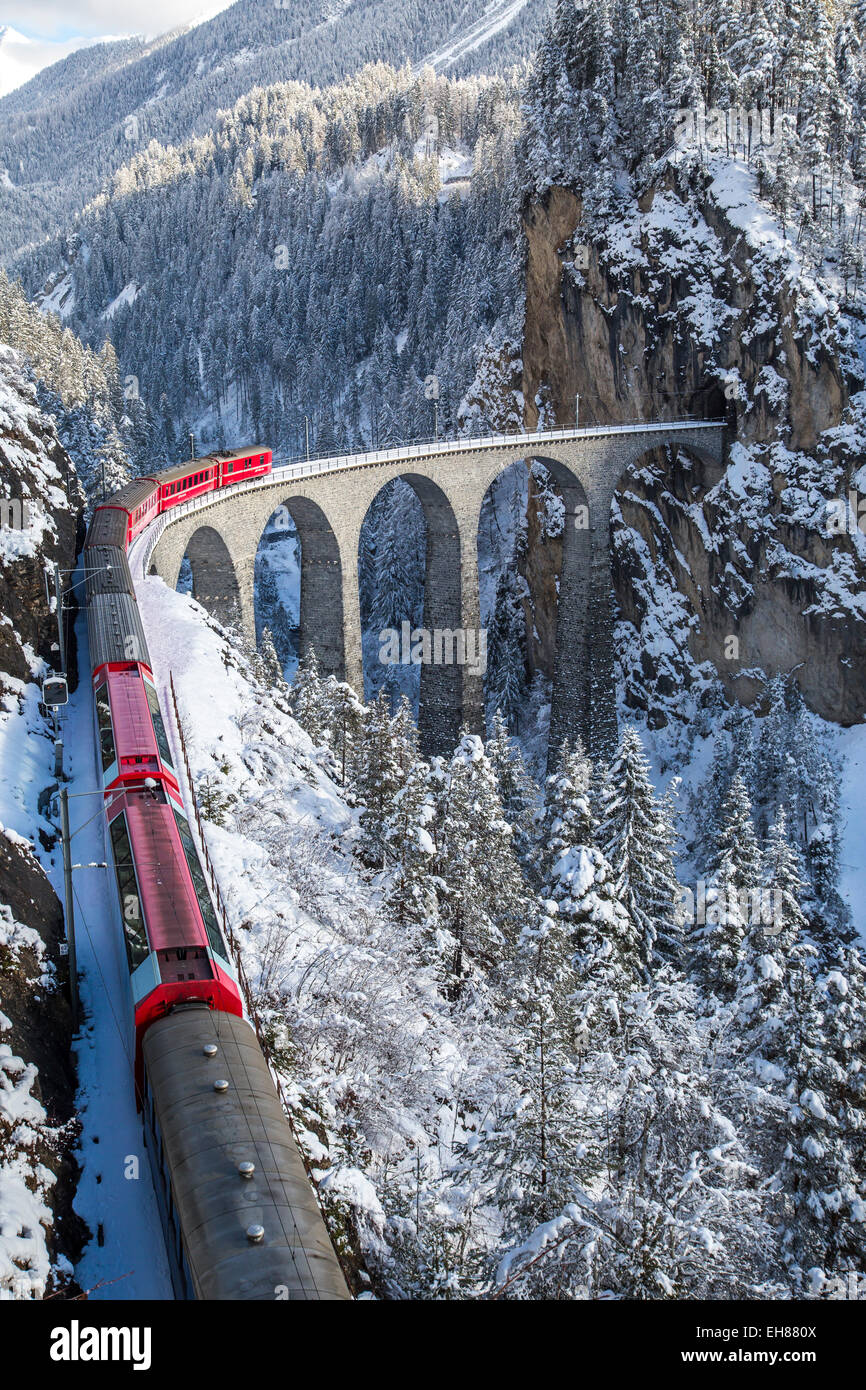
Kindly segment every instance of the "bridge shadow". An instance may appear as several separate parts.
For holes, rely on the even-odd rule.
[[[256,552],[256,638],[259,645],[266,627],[271,631],[278,657],[289,679],[302,656],[314,648],[320,675],[346,679],[343,613],[343,573],[338,541],[322,508],[305,497],[293,497],[277,506],[265,526]]]
[[[190,538],[182,562],[177,586],[179,590],[187,592],[219,622],[224,626],[231,627],[239,626],[241,621],[241,606],[239,585],[233,562],[225,542],[219,532],[210,526],[205,525],[198,528]]]

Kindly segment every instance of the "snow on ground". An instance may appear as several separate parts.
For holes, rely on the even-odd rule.
[[[64,320],[71,314],[75,306],[75,295],[71,272],[67,272],[58,282],[38,303],[41,310],[46,313],[54,313]]]
[[[46,1112],[33,1091],[38,1084],[38,1068],[15,1055],[10,1045],[1,1039],[12,1026],[7,1016],[0,1011],[0,1300],[42,1298],[52,1268],[45,1233],[54,1219],[46,1200],[56,1176],[39,1161],[38,1153],[50,1139]],[[44,944],[38,932],[16,921],[7,905],[0,905],[0,942],[6,962],[17,962],[21,951],[34,952],[37,971],[44,970]],[[50,984],[49,975],[30,977],[33,985]],[[3,1140],[11,1138],[10,1148]]]
[[[123,287],[123,288],[102,313],[101,317],[110,321],[121,308],[130,307],[135,301],[141,288],[133,281]]]
[[[472,25],[438,50],[425,57],[418,65],[419,70],[429,66],[437,70],[447,69],[466,55],[481,46],[509,25],[526,5],[528,0],[491,0],[482,16]]]
[[[106,869],[82,868],[74,873],[77,954],[82,975],[81,996],[83,1023],[75,1045],[79,1084],[78,1105],[83,1128],[77,1155],[82,1171],[74,1206],[93,1234],[75,1271],[82,1288],[94,1290],[90,1297],[122,1300],[171,1299],[173,1294],[147,1152],[134,1099],[128,975],[114,884]],[[62,718],[66,768],[69,778],[73,863],[99,863],[106,860],[100,797],[89,794],[102,787],[96,760],[86,619],[81,614],[76,627],[82,679]],[[59,846],[51,856],[44,856],[44,865],[62,902],[62,859]],[[137,1160],[137,1177],[129,1177],[133,1159]],[[96,1235],[101,1225],[104,1243],[100,1245]]]

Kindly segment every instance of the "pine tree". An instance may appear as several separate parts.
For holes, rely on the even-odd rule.
[[[591,806],[590,791],[593,769],[578,735],[573,748],[566,739],[560,748],[555,771],[546,779],[545,802],[540,827],[537,872],[542,881],[548,881],[554,866],[563,852],[583,846],[592,846],[595,840],[597,825]]]
[[[361,859],[372,867],[381,868],[385,865],[387,852],[386,827],[396,794],[405,779],[392,729],[390,710],[385,693],[381,692],[374,702],[366,708],[363,718],[360,740],[352,769],[353,788],[361,809],[359,819],[361,834],[357,850]]]
[[[275,648],[271,631],[269,627],[265,627],[262,633],[260,649],[264,678],[269,687],[284,688],[285,682],[282,669]]]
[[[290,703],[295,718],[316,745],[320,746],[324,743],[327,727],[327,714],[325,686],[319,675],[318,663],[314,649],[310,647],[299,665],[290,690]]]
[[[520,862],[530,868],[536,857],[536,820],[538,813],[538,789],[526,769],[519,746],[509,735],[507,723],[497,709],[485,749],[495,775],[500,799],[506,818],[512,829],[512,844]]]
[[[332,675],[324,684],[324,705],[328,744],[336,760],[337,776],[341,786],[347,785],[362,736],[365,714],[365,708],[353,689],[345,682],[338,681]]]
[[[751,805],[743,778],[737,772],[733,779],[723,807],[720,827],[708,857],[709,883],[706,896],[706,923],[695,923],[692,936],[696,968],[707,988],[724,998],[732,997],[735,987],[735,972],[742,953],[742,945],[748,926],[753,894],[760,889],[761,855],[751,815]]]
[[[575,1049],[575,1019],[571,1000],[577,982],[573,971],[571,933],[560,920],[556,904],[540,902],[526,925],[510,970],[512,1022],[509,1030],[507,1091],[480,1154],[483,1171],[481,1182],[491,1173],[497,1208],[503,1217],[505,1242],[518,1247],[540,1226],[553,1221],[597,1172],[598,1163],[577,1120],[576,1089],[578,1078]],[[521,1297],[563,1297],[563,1270],[559,1262],[551,1260],[521,1279]]]
[[[624,730],[617,752],[609,769],[600,805],[599,846],[613,869],[618,898],[642,934],[642,957],[646,967],[657,951],[657,938],[661,937],[667,953],[678,953],[680,933],[678,910],[680,895],[673,858],[673,848],[676,841],[671,798],[657,798],[650,777],[649,766],[638,731],[632,725]]]
[[[436,798],[437,852],[433,867],[439,881],[440,927],[435,948],[443,959],[446,989],[450,998],[458,998],[468,974],[491,978],[511,954],[525,914],[527,897],[512,841],[511,830],[503,814],[495,774],[479,737],[465,733],[447,767],[434,762],[430,775]]]
[[[435,932],[438,900],[435,879],[432,872],[436,854],[436,845],[431,832],[436,814],[436,804],[430,781],[430,767],[419,759],[411,766],[402,785],[396,793],[385,821],[384,832],[385,852],[388,863],[394,865],[394,872],[386,896],[386,905],[393,920],[403,927],[412,924],[425,926],[429,934]]]

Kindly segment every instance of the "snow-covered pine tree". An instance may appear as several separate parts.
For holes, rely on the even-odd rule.
[[[848,939],[851,935],[850,915],[838,891],[841,843],[840,826],[839,773],[827,755],[820,759],[812,787],[812,802],[814,821],[808,835],[806,851],[808,870],[817,905],[822,937]]]
[[[582,1073],[595,1095],[604,1146],[601,1158],[607,1179],[592,1214],[597,1228],[587,1279],[593,1292],[606,1290],[628,1299],[748,1297],[753,1287],[756,1267],[755,1246],[769,1243],[770,1233],[762,1214],[760,1189],[745,1137],[728,1108],[719,1104],[694,990],[671,966],[658,969],[649,987],[632,993],[623,1004],[623,1030],[629,1046],[616,1071],[611,1071],[603,1053],[588,1057]]]
[[[324,741],[328,725],[328,711],[326,705],[325,683],[321,679],[314,649],[310,647],[300,662],[290,689],[290,704],[295,718],[316,745],[321,746]]]
[[[430,781],[430,767],[418,759],[409,769],[404,782],[397,791],[385,820],[384,839],[387,862],[395,867],[385,899],[390,917],[401,926],[422,925],[431,935],[435,933],[437,908],[436,880],[432,871],[436,854],[436,845],[431,832],[436,814],[436,804]]]
[[[737,990],[733,1007],[737,1019],[733,1066],[746,1062],[759,1080],[748,1101],[753,1111],[753,1143],[772,1182],[783,1257],[797,1294],[816,1286],[817,1272],[832,1276],[859,1243],[861,1253],[866,1239],[866,1211],[856,1157],[862,1142],[862,1090],[859,1061],[854,1055],[864,1022],[863,978],[852,955],[848,972],[837,968],[822,978],[816,949],[807,937],[808,923],[801,904],[809,889],[788,836],[785,813],[781,810],[771,830],[764,856],[763,880],[765,891],[772,894],[772,921],[753,921],[744,941],[742,957],[736,969]]]
[[[642,934],[642,959],[647,968],[660,948],[666,954],[679,955],[681,932],[679,914],[680,893],[673,857],[676,835],[671,797],[657,797],[650,776],[649,765],[638,730],[630,725],[624,730],[604,785],[599,810],[598,843],[613,870],[618,898]]]
[[[499,797],[496,776],[479,737],[465,733],[447,767],[434,765],[430,773],[437,800],[436,834],[437,852],[433,868],[439,881],[440,909],[436,950],[443,959],[446,991],[450,998],[458,998],[467,975],[480,972],[485,979],[491,978],[511,955],[527,909],[527,894]]]
[[[409,697],[404,693],[400,698],[398,706],[392,718],[391,727],[398,761],[402,774],[407,775],[419,756],[419,744],[418,731]]]
[[[578,734],[573,746],[566,739],[561,746],[554,772],[546,779],[545,798],[538,840],[537,873],[542,882],[549,882],[553,868],[564,851],[594,844],[597,828],[590,797],[593,768]]]
[[[472,1169],[474,1179],[491,1186],[504,1224],[503,1237],[517,1251],[540,1228],[553,1221],[597,1175],[598,1163],[588,1131],[577,1122],[575,1028],[572,998],[577,981],[572,967],[573,949],[570,929],[560,918],[556,903],[541,901],[531,915],[509,969],[511,1021],[508,1034],[507,1087]],[[570,1270],[558,1259],[546,1259],[533,1266],[520,1280],[520,1297],[568,1297]]]
[[[560,922],[569,931],[576,950],[575,965],[578,981],[574,1004],[579,1052],[586,1053],[597,1047],[612,1045],[611,1040],[622,1032],[622,1004],[639,984],[643,969],[641,932],[620,901],[612,868],[600,850],[592,846],[579,845],[561,850],[553,865],[546,887],[546,896],[557,903]]]
[[[805,937],[808,924],[801,905],[807,886],[801,873],[796,852],[789,842],[787,817],[781,809],[774,822],[762,857],[760,895],[750,904],[750,916],[743,935],[740,957],[735,968],[737,1012],[744,1021],[743,1045],[758,1052],[763,1059],[772,1062],[781,1041],[777,1006],[784,995],[786,971],[793,951]]]
[[[510,737],[507,723],[498,709],[494,716],[491,733],[486,745],[486,752],[495,773],[500,798],[506,818],[511,826],[514,849],[522,865],[530,869],[536,858],[538,803],[538,789],[527,770],[518,744]]]
[[[324,684],[324,703],[328,742],[336,761],[337,775],[341,786],[347,785],[362,735],[365,716],[365,708],[352,687],[345,682],[338,681],[332,675]]]
[[[732,781],[722,810],[721,823],[708,857],[709,882],[706,893],[706,922],[696,922],[691,933],[695,968],[703,983],[711,992],[723,998],[732,998],[735,988],[735,972],[742,953],[742,943],[749,924],[753,895],[760,891],[761,854],[752,820],[750,799],[743,778],[737,772]]]
[[[361,859],[372,867],[381,868],[385,865],[387,852],[386,831],[387,819],[392,809],[395,795],[405,780],[405,774],[400,764],[400,757],[394,736],[388,700],[383,691],[365,710],[360,737],[352,768],[352,784],[357,799],[362,807],[359,818],[361,834],[357,850]]]
[[[269,687],[285,688],[285,682],[282,669],[280,665],[270,628],[265,626],[262,635],[259,650],[261,659],[264,678]]]

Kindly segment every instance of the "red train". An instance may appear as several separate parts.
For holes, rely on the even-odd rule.
[[[272,469],[272,451],[261,448],[250,452],[210,455],[133,482],[96,509],[87,534],[84,557],[96,733],[106,797],[106,815],[126,940],[135,1028],[136,1079],[142,1081],[142,1038],[150,1025],[180,1003],[200,1001],[217,1011],[243,1015],[241,994],[183,810],[177,774],[162,715],[126,557],[128,544],[163,511],[211,491],[267,474]]]
[[[253,451],[241,453],[216,453],[178,465],[160,473],[135,480],[113,496],[96,511],[88,536],[88,543],[121,546],[126,549],[131,542],[160,513],[212,491],[267,475],[272,471],[272,450],[259,447]]]

